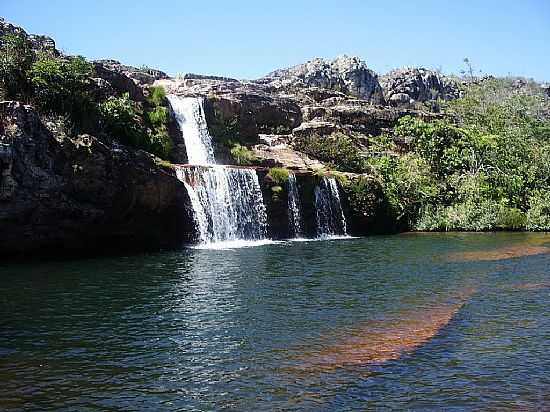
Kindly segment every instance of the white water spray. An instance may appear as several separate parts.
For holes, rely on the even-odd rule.
[[[210,136],[205,118],[202,98],[182,97],[175,95],[168,95],[167,97],[170,103],[183,136],[185,143],[189,164],[198,165],[210,165],[215,164],[215,160]]]
[[[337,236],[347,236],[347,229],[346,222],[341,203],[336,180],[332,177],[328,177],[324,176],[319,184],[315,189],[315,199],[316,215],[319,238],[325,238]]]
[[[288,183],[288,205],[289,223],[289,227],[291,235],[295,238],[300,238],[303,236],[302,225],[302,221],[301,202],[295,174],[293,172],[289,172]]]

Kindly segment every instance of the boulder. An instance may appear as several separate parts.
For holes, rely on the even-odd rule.
[[[258,80],[258,83],[266,85],[275,90],[288,90],[308,88],[312,87],[331,90],[363,99],[373,103],[379,104],[384,102],[384,96],[378,80],[377,74],[368,68],[365,62],[356,57],[351,57],[344,55],[332,60],[317,58],[302,64],[289,68],[277,70]]]
[[[42,35],[30,35],[24,30],[20,27],[14,25],[5,21],[4,19],[0,17],[0,37],[6,34],[18,34],[23,36],[29,43],[32,49],[36,51],[48,53],[58,57],[61,53],[56,49],[55,42],[52,38]]]
[[[459,98],[460,93],[457,83],[435,71],[423,68],[403,68],[394,70],[380,77],[380,83],[384,92],[385,99],[391,106],[408,107],[412,106],[416,102],[422,102],[439,99],[448,100]]]
[[[257,145],[252,148],[252,152],[256,156],[258,164],[265,167],[283,167],[294,170],[313,170],[322,168],[323,164],[317,160],[309,158],[306,154],[296,151],[289,145],[285,143],[280,143],[275,145],[261,144]]]
[[[0,102],[0,223],[3,232],[0,238],[0,255],[35,253],[45,254],[51,252],[57,255],[76,250],[87,252],[101,250],[139,249],[177,246],[193,237],[193,221],[190,201],[184,186],[177,178],[174,170],[159,165],[153,156],[143,151],[121,146],[109,146],[91,135],[67,136],[61,131],[66,128],[44,123],[32,107],[16,102]]]
[[[216,139],[233,139],[245,144],[259,144],[259,134],[280,134],[289,133],[301,123],[302,116],[300,108],[294,100],[287,98],[267,95],[263,93],[240,92],[221,94],[211,94],[207,96],[205,107],[208,125],[212,135]]]
[[[108,70],[122,74],[131,79],[138,85],[143,87],[144,86],[152,84],[158,80],[167,79],[168,75],[164,72],[159,70],[147,67],[136,68],[136,67],[121,64],[119,61],[110,59],[106,59],[102,60],[97,60],[93,63],[99,64]]]
[[[109,64],[105,64],[104,61],[93,61],[94,67],[95,75],[106,82],[108,86],[103,84],[104,88],[108,87],[115,92],[116,95],[121,95],[125,93],[129,94],[130,98],[136,101],[144,101],[145,97],[142,88],[122,71],[117,70],[115,66]],[[98,84],[97,80],[95,84]]]

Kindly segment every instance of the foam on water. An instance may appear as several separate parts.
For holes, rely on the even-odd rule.
[[[222,250],[237,249],[254,247],[284,243],[281,241],[276,241],[269,239],[264,239],[260,240],[240,240],[222,241],[210,243],[206,243],[193,246],[191,248],[195,249],[206,250]]]

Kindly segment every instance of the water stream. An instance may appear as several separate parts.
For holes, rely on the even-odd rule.
[[[288,183],[288,205],[289,227],[290,235],[295,238],[303,238],[302,221],[302,208],[301,204],[300,195],[298,188],[295,174],[293,172],[289,172]]]
[[[342,207],[337,184],[335,178],[324,176],[319,184],[315,189],[315,202],[316,214],[318,233],[318,237],[323,238],[327,238],[337,236],[347,236],[347,227],[345,218]]]
[[[267,215],[257,174],[254,169],[234,168],[216,164],[213,152],[212,138],[209,133],[205,117],[202,98],[184,97],[169,95],[168,97],[185,142],[189,164],[193,166],[176,166],[178,178],[185,183],[193,208],[199,244],[217,244],[221,242],[257,241],[265,239],[267,234]]]

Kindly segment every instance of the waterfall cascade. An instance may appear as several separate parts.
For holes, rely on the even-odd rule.
[[[172,95],[167,96],[183,136],[185,143],[189,164],[198,165],[210,165],[215,164],[215,160],[213,152],[211,135],[210,136],[205,118],[202,98],[183,97]]]
[[[252,169],[231,168],[215,164],[212,146],[212,140],[208,130],[204,114],[202,98],[182,97],[171,94],[168,98],[183,135],[190,165],[197,166],[180,166],[176,169],[178,178],[185,183],[194,211],[196,226],[200,243],[206,244],[242,240],[260,240],[266,238],[267,226],[266,210],[256,171]]]
[[[289,224],[290,234],[295,238],[300,238],[303,236],[302,225],[302,216],[300,196],[297,185],[295,173],[289,172],[288,185],[288,204]]]
[[[347,231],[346,222],[341,203],[336,180],[334,178],[324,176],[320,183],[315,189],[315,203],[318,232],[318,236],[322,238],[337,236],[347,236]]]
[[[261,190],[256,172],[251,169],[236,169],[217,166],[213,167],[200,167],[194,168],[182,167],[177,169],[178,178],[185,182],[195,213],[196,226],[201,243],[212,243],[241,240],[258,240],[265,239],[267,227],[267,217]]]

